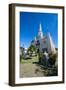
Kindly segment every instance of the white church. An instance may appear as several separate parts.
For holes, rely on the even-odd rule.
[[[38,32],[37,38],[36,36],[35,39],[31,41],[31,45],[34,45],[37,49],[38,51],[43,52],[47,52],[48,54],[52,54],[50,53],[55,54],[56,52],[55,45],[54,44],[51,36],[49,32],[48,32],[46,36],[43,36],[42,27],[40,22]]]

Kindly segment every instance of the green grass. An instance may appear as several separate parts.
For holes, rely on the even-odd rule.
[[[38,62],[38,57],[36,56],[32,57],[30,58],[32,59],[25,59],[25,60],[23,59],[22,58],[20,63],[22,64],[27,63]]]

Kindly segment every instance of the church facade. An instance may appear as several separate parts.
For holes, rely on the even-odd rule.
[[[40,22],[38,30],[38,34],[35,38],[35,39],[31,41],[31,45],[34,45],[37,49],[38,51],[42,52],[46,52],[50,54],[53,53],[53,54],[56,53],[55,45],[54,44],[51,36],[49,32],[48,32],[46,36],[43,35],[41,23]]]

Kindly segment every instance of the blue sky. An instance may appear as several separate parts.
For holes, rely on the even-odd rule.
[[[40,22],[42,26],[43,35],[46,35],[48,31],[49,32],[50,32],[51,37],[52,35],[52,39],[56,47],[58,47],[58,15],[57,14],[49,13],[41,13],[27,12],[20,12],[20,44],[21,48],[23,45],[23,47],[28,48],[31,42],[34,38],[34,37],[38,35],[38,30]]]

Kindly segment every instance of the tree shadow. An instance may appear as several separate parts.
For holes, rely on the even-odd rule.
[[[31,62],[34,64],[38,65],[40,63],[38,62]]]
[[[58,76],[58,67],[54,67],[51,65],[46,66],[48,65],[44,65],[38,62],[33,62],[33,64],[35,64],[40,67],[40,70],[38,69],[35,70],[35,73],[39,72],[43,73],[44,76]]]
[[[26,58],[23,60],[33,59],[30,57]]]

